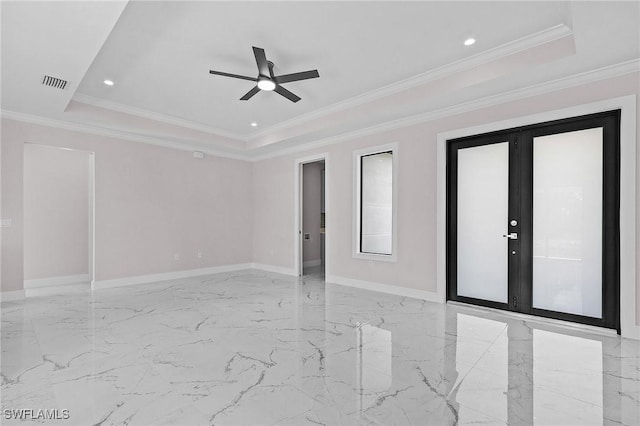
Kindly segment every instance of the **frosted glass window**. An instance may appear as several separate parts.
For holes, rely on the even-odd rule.
[[[393,155],[391,151],[361,156],[361,185],[360,252],[387,255],[392,255],[393,219]]]
[[[503,237],[508,228],[508,209],[509,145],[507,141],[488,145],[466,148],[458,150],[457,219],[457,295],[505,303],[508,298],[508,272],[507,239]]]
[[[602,318],[602,224],[603,128],[595,128],[534,138],[534,188],[533,239],[533,307],[537,308],[598,318]]]

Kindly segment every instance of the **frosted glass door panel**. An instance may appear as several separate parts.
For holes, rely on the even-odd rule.
[[[533,307],[537,308],[598,318],[602,318],[602,267],[603,131],[601,127],[534,138],[533,265]]]
[[[508,272],[507,239],[503,237],[508,228],[508,216],[509,146],[508,142],[458,149],[457,249],[457,295],[498,302],[506,303],[508,298]]]

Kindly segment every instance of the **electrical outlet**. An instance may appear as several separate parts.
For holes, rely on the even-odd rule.
[[[175,253],[174,256],[174,260],[176,261],[180,260],[180,255],[179,253]]]
[[[202,252],[203,251],[199,250],[197,252],[197,258],[201,259],[203,256]]]

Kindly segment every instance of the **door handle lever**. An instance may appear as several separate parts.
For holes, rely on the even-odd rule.
[[[509,239],[516,240],[518,239],[518,234],[514,232],[513,233],[505,234],[502,236]]]

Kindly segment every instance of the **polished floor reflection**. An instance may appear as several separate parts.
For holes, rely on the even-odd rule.
[[[328,284],[313,274],[299,279],[254,270],[85,293],[49,296],[2,304],[2,390],[2,424],[145,425],[367,425],[532,424],[541,425],[640,424],[640,343],[633,341],[522,321],[491,313]],[[9,419],[20,410],[68,410],[69,419],[24,421]]]

